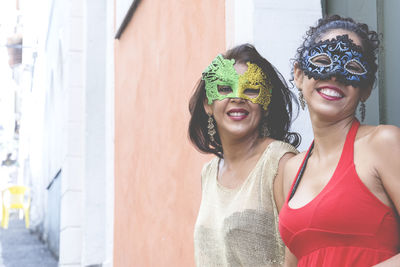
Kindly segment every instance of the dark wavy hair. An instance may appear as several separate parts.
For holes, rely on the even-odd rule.
[[[352,18],[345,18],[338,15],[332,15],[319,19],[316,26],[309,29],[304,36],[302,45],[298,48],[294,59],[291,60],[293,64],[297,62],[301,63],[301,58],[306,49],[320,40],[324,34],[336,29],[343,29],[355,33],[360,38],[364,56],[371,69],[372,74],[369,76],[372,77],[368,80],[368,84],[372,86],[376,79],[377,66],[376,62],[379,44],[379,35],[374,31],[369,29],[367,24],[355,22]],[[292,77],[291,81],[293,81],[294,70],[292,67]]]
[[[255,64],[260,67],[270,80],[272,85],[272,95],[270,104],[269,104],[267,113],[260,122],[259,128],[266,119],[268,130],[271,138],[287,142],[296,147],[300,144],[301,136],[297,133],[289,132],[292,116],[292,102],[298,106],[298,103],[292,92],[288,89],[287,85],[282,76],[267,60],[260,55],[253,45],[248,44],[244,44],[235,47],[227,51],[222,55],[227,59],[234,59],[236,63],[246,64],[248,62]],[[221,158],[223,157],[223,152],[218,132],[214,135],[215,143],[211,141],[207,132],[208,118],[203,104],[206,98],[205,86],[205,82],[200,79],[197,84],[189,103],[189,109],[191,116],[188,132],[190,140],[201,152],[214,154]]]

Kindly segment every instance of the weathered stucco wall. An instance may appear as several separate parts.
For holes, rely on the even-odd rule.
[[[217,54],[225,49],[225,1],[219,0],[168,1],[147,0],[141,1],[132,19],[120,38],[115,44],[115,210],[114,267],[135,266],[194,266],[193,253],[193,229],[199,206],[201,189],[200,177],[201,167],[211,157],[200,154],[190,143],[187,136],[187,128],[189,119],[188,102],[194,87],[202,71]]]

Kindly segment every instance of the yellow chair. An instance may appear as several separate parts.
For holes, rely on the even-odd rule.
[[[28,187],[15,185],[16,186],[11,186],[7,188],[2,191],[2,218],[1,225],[4,229],[8,229],[9,217],[9,213],[10,209],[19,209],[24,211],[25,224],[26,228],[29,228],[29,221],[30,199],[30,190]]]

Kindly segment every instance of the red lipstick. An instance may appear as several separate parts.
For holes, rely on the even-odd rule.
[[[249,112],[247,110],[240,108],[233,108],[235,109],[230,109],[227,113],[228,117],[233,120],[238,121],[242,120],[248,117]]]
[[[341,100],[339,99],[343,98],[344,94],[342,90],[335,86],[330,85],[326,85],[318,88],[317,91],[321,97],[327,100],[332,101]]]

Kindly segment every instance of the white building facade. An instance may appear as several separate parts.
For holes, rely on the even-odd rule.
[[[21,141],[28,145],[20,160],[26,163],[22,174],[26,182],[32,186],[32,224],[47,242],[51,250],[59,259],[59,266],[112,266],[113,238],[113,206],[114,192],[113,181],[114,147],[113,142],[114,95],[113,66],[114,0],[70,0],[66,1],[42,0],[40,1],[23,1],[22,8],[25,12],[24,30],[27,34],[26,42],[36,47],[37,55],[32,81],[32,87],[25,99],[24,110],[21,120]],[[41,14],[32,14],[33,5],[40,6]],[[30,36],[29,32],[37,33]]]

